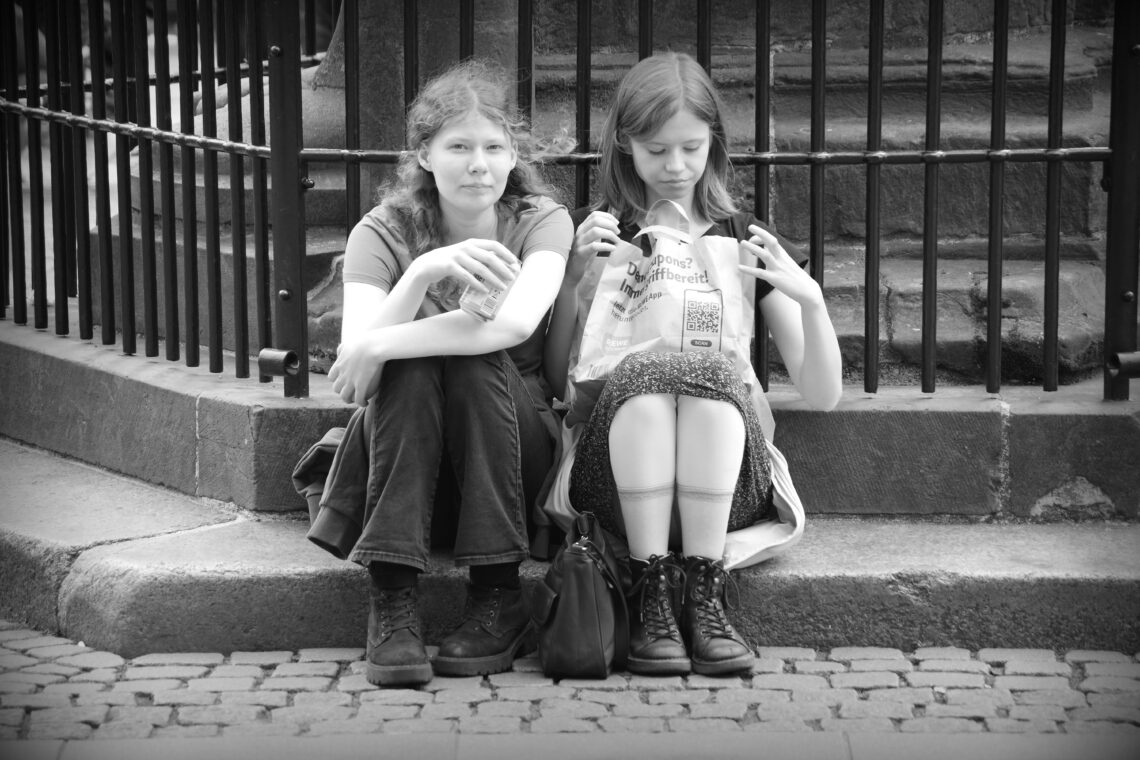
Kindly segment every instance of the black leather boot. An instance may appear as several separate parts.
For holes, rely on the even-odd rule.
[[[663,556],[653,555],[648,562],[630,559],[635,581],[628,602],[630,617],[630,640],[627,667],[631,673],[650,675],[682,675],[690,672],[690,659],[677,624],[673,603],[673,591],[683,585],[683,571],[672,553]]]
[[[421,638],[418,616],[416,586],[394,589],[380,589],[373,587],[370,593],[370,608],[367,644],[366,678],[370,683],[381,686],[414,686],[429,683],[433,674],[431,664]]]
[[[463,620],[459,627],[442,641],[433,663],[436,674],[451,676],[466,676],[491,674],[509,670],[517,654],[524,648],[532,648],[530,609],[521,590],[502,587],[488,587],[468,584]]]
[[[688,646],[694,672],[706,675],[719,675],[749,670],[754,662],[754,654],[728,621],[725,608],[727,588],[731,579],[722,562],[700,557],[689,557],[685,564],[685,586],[681,619],[681,630]]]

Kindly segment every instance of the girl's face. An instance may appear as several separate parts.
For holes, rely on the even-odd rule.
[[[453,213],[469,218],[480,216],[495,205],[503,195],[509,175],[515,165],[517,154],[503,127],[476,112],[448,121],[418,153],[419,162],[424,169],[433,173],[439,194],[441,206],[445,215]]]
[[[631,139],[630,143],[635,171],[645,184],[649,205],[659,200],[670,199],[690,208],[697,183],[705,171],[711,140],[711,126],[687,110],[682,109],[664,123],[658,131],[641,139]]]

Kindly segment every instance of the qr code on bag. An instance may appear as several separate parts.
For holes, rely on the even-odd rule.
[[[697,333],[719,333],[721,321],[721,304],[714,302],[689,300],[685,305],[685,331]]]

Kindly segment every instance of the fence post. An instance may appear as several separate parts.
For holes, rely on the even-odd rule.
[[[285,395],[289,397],[307,397],[309,393],[309,359],[307,325],[307,293],[303,275],[305,243],[304,210],[305,168],[301,159],[303,143],[300,73],[301,42],[299,13],[296,0],[268,0],[266,47],[268,57],[271,191],[270,195],[275,303],[275,331],[277,347],[293,358],[284,374]]]
[[[1109,142],[1111,153],[1106,170],[1108,197],[1105,273],[1104,399],[1109,400],[1127,400],[1129,396],[1129,379],[1140,375],[1140,355],[1137,351],[1137,320],[1138,276],[1140,272],[1140,225],[1136,214],[1140,204],[1140,100],[1135,96],[1140,89],[1140,4],[1132,0],[1115,0],[1111,109]]]

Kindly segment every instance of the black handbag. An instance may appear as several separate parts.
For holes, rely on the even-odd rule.
[[[540,661],[545,675],[555,678],[606,678],[612,669],[625,667],[629,642],[629,627],[626,593],[629,586],[628,562],[621,560],[628,553],[623,543],[603,529],[590,512],[583,512],[576,518],[543,581],[537,584],[532,597],[532,613],[538,636]]]

